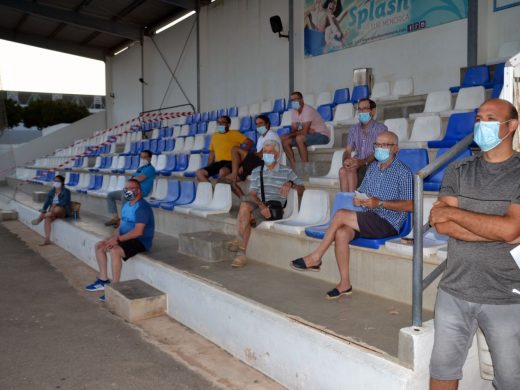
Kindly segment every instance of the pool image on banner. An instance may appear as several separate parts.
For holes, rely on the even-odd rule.
[[[316,56],[400,35],[466,18],[467,14],[467,0],[432,0],[428,1],[412,0],[306,0],[304,15],[304,44],[306,57]]]

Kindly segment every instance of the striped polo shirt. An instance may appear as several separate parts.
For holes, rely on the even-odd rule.
[[[375,161],[369,165],[366,174],[358,191],[381,200],[413,200],[413,175],[410,169],[396,157],[390,165],[383,170],[380,169],[381,163]],[[363,208],[367,211],[372,211],[390,223],[398,232],[406,219],[407,212],[396,211],[383,208],[377,208],[373,209]]]
[[[389,129],[382,123],[371,120],[367,125],[366,132],[362,127],[361,123],[358,123],[349,129],[347,144],[351,146],[353,151],[356,151],[355,159],[364,159],[374,154],[374,148],[373,144],[375,143],[377,136],[383,132]]]
[[[280,195],[280,189],[286,182],[291,181],[298,185],[303,185],[303,181],[288,167],[277,163],[272,170],[264,166],[263,175],[265,198],[266,201],[274,200],[279,201],[284,204],[287,198]],[[260,175],[261,165],[252,171],[250,185],[250,192],[255,192],[260,200],[261,198],[261,192]]]

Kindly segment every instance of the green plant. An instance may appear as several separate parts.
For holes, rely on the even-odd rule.
[[[5,99],[5,104],[7,120],[7,124],[9,128],[15,127],[16,126],[22,121],[22,117],[23,109],[17,102],[11,99],[7,99],[6,101]]]
[[[74,103],[68,102],[62,100],[52,101],[34,100],[23,111],[23,122],[26,127],[30,127],[35,126],[39,129],[61,123],[71,123],[81,119],[89,115],[89,112],[86,107],[78,105]]]

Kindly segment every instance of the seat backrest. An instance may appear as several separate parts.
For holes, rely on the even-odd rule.
[[[436,91],[428,93],[423,112],[428,113],[437,113],[445,111],[450,111],[452,107],[452,98],[450,90],[444,90],[442,91]]]
[[[117,177],[117,181],[115,190],[122,190],[124,188],[126,181],[126,177],[123,175],[121,175]]]
[[[198,125],[196,133],[199,134],[205,134],[207,131],[207,122],[200,122]]]
[[[192,136],[188,137],[186,137],[185,140],[184,145],[183,152],[188,153],[193,149],[194,143],[194,137]]]
[[[358,85],[353,88],[351,99],[351,102],[357,103],[359,100],[370,97],[369,96],[369,90],[368,85]]]
[[[237,106],[233,106],[228,108],[228,116],[233,117],[237,117],[238,115],[238,108]]]
[[[222,116],[227,115],[227,109],[225,108],[221,108],[217,110],[217,119]]]
[[[326,191],[318,190],[308,189],[304,191],[298,215],[296,219],[300,222],[310,225],[316,225],[325,223],[328,220],[330,211],[329,196]]]
[[[239,129],[242,133],[251,129],[251,123],[252,121],[251,116],[245,116],[241,118],[240,123],[240,127]]]
[[[400,161],[410,168],[410,169],[414,174],[424,167],[429,164],[429,159],[427,149],[421,148],[415,148],[413,149],[400,149],[398,153],[398,157]]]
[[[494,85],[499,84],[503,84],[504,82],[504,73],[505,63],[499,63],[494,66],[494,70],[493,83]]]
[[[249,115],[249,107],[246,105],[242,106],[239,106],[238,111],[238,116],[241,117]]]
[[[451,159],[445,164],[437,171],[426,179],[428,182],[441,183],[446,169],[453,161],[469,157],[473,154],[470,149],[465,149],[456,156]],[[436,155],[436,159],[441,156],[449,150],[449,148],[442,148],[437,151]]]
[[[383,81],[381,82],[376,82],[373,87],[372,89],[371,98],[375,100],[382,97],[386,97],[390,95],[390,83],[387,81]]]
[[[209,119],[209,112],[203,112],[201,115],[201,122],[207,122]]]
[[[316,106],[318,106],[318,107],[324,104],[328,104],[332,103],[332,96],[330,92],[329,91],[325,91],[320,93],[319,93],[317,98],[316,101]]]
[[[392,92],[392,95],[399,96],[409,96],[413,94],[414,86],[413,79],[411,78],[400,78],[402,79],[397,79],[394,84]]]
[[[217,116],[217,112],[218,111],[214,110],[209,113],[209,121],[215,121],[219,118]]]
[[[201,182],[197,184],[195,200],[193,201],[192,206],[201,207],[205,207],[211,203],[213,196],[213,191],[211,183],[207,182]]]
[[[137,169],[139,166],[140,158],[138,154],[134,156],[132,156],[132,166],[131,164],[130,169]]]
[[[276,112],[272,112],[268,114],[268,115],[271,125],[271,126],[276,127],[280,125],[280,113]]]
[[[362,211],[363,209],[362,207],[353,205],[353,200],[355,196],[355,192],[338,192],[335,196],[333,207],[330,216],[331,220],[336,212],[343,209],[354,211]]]
[[[196,188],[195,182],[189,181],[181,181],[180,186],[180,196],[177,201],[177,203],[184,204],[188,204],[193,202],[195,198]]]
[[[476,115],[477,114],[473,111],[465,113],[456,113],[452,114],[449,118],[444,140],[460,140],[469,134],[473,132]]]
[[[184,137],[188,136],[188,135],[190,131],[190,125],[185,124],[187,125],[182,125],[181,130],[179,135],[180,137]]]
[[[324,105],[320,105],[317,110],[319,114],[320,114],[324,121],[332,121],[332,109],[330,105],[326,104]]]
[[[276,112],[281,114],[285,111],[286,107],[286,102],[285,98],[280,98],[275,100],[273,106],[273,110],[271,111]]]
[[[485,90],[483,86],[475,86],[471,87],[461,88],[458,93],[455,105],[455,110],[472,110],[477,108],[484,102],[485,98]]]
[[[153,167],[156,167],[157,165],[157,160],[158,156],[157,155],[153,155],[151,158],[151,161],[150,162]]]
[[[166,195],[168,195],[168,180],[164,179],[161,178],[156,181],[156,185],[151,196],[155,199],[162,199],[166,198]]]
[[[350,100],[350,92],[348,88],[341,88],[335,90],[333,101],[334,105],[336,105],[346,103]]]
[[[189,163],[187,168],[186,171],[189,172],[193,172],[201,168],[201,155],[199,154],[192,154],[189,159]]]
[[[168,180],[168,185],[167,194],[165,198],[163,199],[167,199],[169,201],[176,201],[180,196],[181,191],[180,190],[180,181],[178,180]]]
[[[338,173],[343,164],[343,156],[344,150],[336,150],[333,155],[332,158],[330,168],[328,173],[327,176],[332,177],[338,177]]]
[[[299,202],[297,191],[293,189],[290,189],[290,190],[287,197],[287,201],[284,210],[283,218],[285,219],[293,217],[297,215],[298,211],[298,200]]]
[[[312,107],[316,107],[316,102],[314,94],[304,94],[303,97],[304,103]]]
[[[503,84],[493,84],[492,92],[491,94],[491,98],[499,98],[503,87]]]
[[[267,113],[272,112],[273,106],[273,105],[272,101],[269,100],[261,102],[260,111],[262,113]]]
[[[113,174],[110,178],[109,184],[107,190],[107,192],[114,191],[118,189],[117,187],[118,177],[114,175]]]
[[[167,157],[165,154],[162,154],[158,156],[155,168],[157,170],[155,171],[160,171],[166,169]]]
[[[187,154],[178,154],[176,157],[176,163],[175,170],[178,171],[183,171],[187,169],[189,162],[189,157],[191,157]]]
[[[440,139],[441,135],[441,121],[440,117],[436,115],[430,116],[424,116],[416,118],[413,124],[412,133],[411,131],[410,141],[421,142]]]
[[[208,123],[207,130],[207,134],[212,134],[216,131],[216,127],[217,125],[216,121],[211,121],[209,122]],[[234,119],[233,117],[232,120]]]
[[[291,126],[292,118],[292,110],[288,110],[283,113],[282,118],[280,125],[281,126]]]
[[[206,138],[205,134],[199,134],[195,136],[195,137],[193,145],[192,150],[197,151],[199,151],[203,149],[204,148],[205,138]]]
[[[183,137],[176,139],[175,144],[175,146],[173,150],[173,153],[181,153],[184,148],[184,146],[185,138],[181,138]]]
[[[208,208],[215,210],[220,210],[228,212],[231,208],[232,204],[232,198],[231,185],[222,183],[217,183],[214,191],[213,198],[208,206]]]
[[[464,78],[461,86],[467,87],[471,86],[482,85],[486,83],[490,80],[489,68],[485,65],[480,66],[468,67],[465,72]]]
[[[198,123],[196,123],[191,125],[190,126],[188,136],[193,136],[197,133],[198,129]]]
[[[405,118],[394,118],[392,119],[388,119],[384,121],[384,125],[391,131],[395,133],[398,137],[399,141],[407,141],[409,137],[408,134],[408,120]]]
[[[163,149],[163,152],[171,152],[174,148],[175,144],[175,140],[172,138],[169,138],[165,139],[165,145]]]
[[[175,127],[174,125],[172,137],[174,138],[178,138],[180,135],[182,130],[182,126],[176,125]]]

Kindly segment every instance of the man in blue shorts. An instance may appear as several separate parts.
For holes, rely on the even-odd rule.
[[[123,206],[122,211],[122,219],[119,229],[115,230],[114,234],[107,239],[101,241],[96,244],[96,257],[99,268],[99,274],[97,280],[84,288],[88,291],[99,291],[104,290],[105,286],[111,283],[108,277],[107,262],[108,264],[107,253],[110,253],[112,261],[112,282],[119,282],[122,268],[122,262],[127,260],[140,252],[149,251],[152,245],[154,233],[154,217],[153,212],[149,204],[143,199],[140,181],[130,178],[127,182],[123,191],[126,202]],[[106,300],[103,294],[98,300],[102,301]]]
[[[520,154],[513,150],[512,140],[519,123],[517,110],[509,101],[491,98],[479,107],[474,128],[474,140],[483,152],[453,163],[446,170],[438,199],[430,212],[430,223],[438,232],[449,236],[447,268],[440,282],[435,307],[435,338],[430,364],[431,390],[457,389],[467,355],[478,326],[482,331],[489,347],[494,369],[493,387],[502,390],[515,390],[520,388],[520,256],[515,260],[511,252],[520,242],[520,188],[519,184]]]

